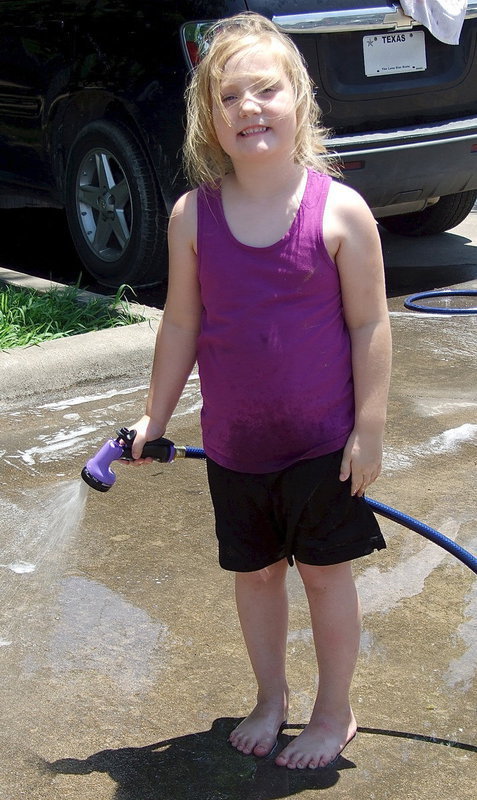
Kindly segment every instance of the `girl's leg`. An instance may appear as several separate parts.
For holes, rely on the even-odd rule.
[[[239,617],[245,642],[258,685],[257,704],[249,716],[239,724],[229,737],[231,744],[242,753],[265,757],[275,746],[280,727],[286,719],[288,708],[288,690],[285,671],[288,618],[288,602],[286,586],[287,561],[284,559],[266,568],[258,571],[236,574],[236,600]]]
[[[360,605],[349,562],[323,567],[302,564],[297,562],[309,603],[319,674],[318,693],[310,721],[302,733],[291,742],[277,757],[276,764],[290,768],[323,767],[332,762],[356,733],[356,723],[350,704],[349,693],[359,648],[361,621]]]

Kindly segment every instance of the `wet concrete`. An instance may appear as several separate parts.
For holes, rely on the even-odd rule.
[[[202,462],[188,461],[135,469],[117,465],[117,484],[106,494],[80,490],[79,472],[87,459],[119,425],[132,422],[143,410],[146,381],[123,375],[114,381],[96,381],[76,392],[54,392],[26,404],[21,399],[3,411],[0,486],[0,587],[2,598],[0,669],[2,714],[0,800],[197,800],[268,800],[297,797],[342,800],[474,800],[476,768],[477,581],[470,570],[434,544],[392,522],[381,519],[389,549],[355,563],[355,571],[364,609],[362,649],[353,687],[353,700],[361,732],[334,769],[306,773],[277,768],[272,761],[242,756],[226,745],[227,732],[254,704],[254,685],[234,612],[232,578],[217,567],[212,513]],[[394,365],[384,472],[370,496],[420,519],[477,554],[475,489],[477,426],[475,316],[437,316],[405,311],[398,285],[411,273],[414,243],[384,237],[388,264],[396,285],[389,298],[394,340]],[[313,647],[304,594],[294,569],[288,574],[291,603],[289,659],[292,705],[283,741],[300,731],[310,715],[315,688]],[[429,280],[434,262],[442,277],[433,285],[477,284],[474,227],[453,232],[455,248],[468,248],[457,266],[441,261],[442,247],[419,258]],[[178,443],[200,446],[198,378],[193,375],[167,434]]]

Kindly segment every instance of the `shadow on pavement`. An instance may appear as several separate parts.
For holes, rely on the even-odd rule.
[[[4,234],[0,243],[0,265],[29,275],[70,285],[76,285],[85,290],[114,297],[116,290],[100,285],[85,270],[72,244],[64,211],[50,208],[20,208],[22,209],[1,210],[0,217]],[[130,301],[163,309],[168,285],[164,283],[153,287],[134,290],[126,289],[124,297]]]
[[[210,730],[167,740],[143,747],[106,750],[94,754],[83,760],[68,758],[45,764],[43,768],[49,772],[80,776],[96,772],[106,772],[117,785],[114,800],[182,800],[212,799],[217,800],[273,800],[288,797],[310,789],[319,790],[328,789],[339,781],[339,770],[354,768],[354,763],[341,756],[333,768],[310,771],[289,770],[273,764],[277,749],[267,758],[261,759],[242,755],[227,744],[227,737],[240,720],[232,718],[219,718],[214,721]],[[283,748],[293,737],[287,734],[280,734],[279,745]]]
[[[114,800],[185,800],[195,800],[199,797],[216,800],[276,800],[289,797],[311,789],[316,791],[328,789],[338,783],[340,770],[353,769],[357,766],[342,755],[332,768],[312,771],[289,770],[275,766],[274,758],[278,748],[267,758],[261,759],[241,755],[227,744],[228,735],[240,720],[232,718],[220,718],[215,720],[210,730],[162,741],[151,745],[100,751],[85,759],[65,758],[51,763],[43,762],[43,770],[47,773],[82,776],[95,772],[106,773],[117,785]],[[402,738],[460,749],[476,753],[477,747],[466,743],[404,731],[359,727],[358,733]],[[284,747],[294,736],[281,733],[278,746]],[[304,725],[288,725],[285,729],[300,730]]]
[[[471,744],[434,736],[396,730],[385,729],[366,727],[358,727],[358,733],[372,734],[406,739],[433,744],[437,744],[472,752],[477,753],[477,747]]]
[[[477,248],[471,239],[464,235],[448,232],[438,235],[419,238],[401,236],[391,233],[380,228],[385,267],[387,296],[393,297],[408,293],[427,291],[477,279]]]
[[[411,294],[438,289],[473,280],[477,278],[477,264],[474,265],[460,265],[453,267],[443,267],[429,266],[417,267],[407,272],[400,267],[389,267],[385,268],[387,297],[398,297],[404,294]]]

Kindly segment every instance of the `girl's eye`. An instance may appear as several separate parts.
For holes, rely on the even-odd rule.
[[[237,99],[235,95],[226,95],[221,98],[221,99],[224,106],[229,105],[235,101]]]

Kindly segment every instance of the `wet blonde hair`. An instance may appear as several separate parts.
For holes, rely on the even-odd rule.
[[[186,92],[187,122],[183,153],[186,176],[192,185],[206,184],[218,185],[226,174],[233,171],[231,160],[223,150],[216,136],[213,120],[213,108],[214,104],[226,114],[220,94],[220,86],[226,63],[235,55],[255,51],[263,52],[264,45],[270,44],[294,91],[297,125],[294,155],[295,162],[328,174],[339,174],[335,160],[327,154],[325,143],[329,131],[321,124],[321,113],[313,94],[314,87],[301,54],[289,37],[281,33],[271,21],[257,13],[241,13],[216,23],[207,33],[204,45],[205,54],[193,73]]]

